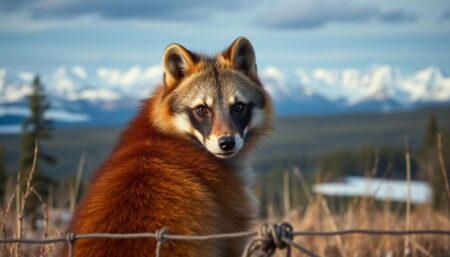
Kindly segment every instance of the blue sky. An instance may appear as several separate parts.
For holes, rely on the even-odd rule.
[[[323,68],[354,68],[363,69],[375,64],[385,64],[397,67],[407,72],[414,71],[431,65],[440,66],[445,72],[450,72],[450,2],[437,0],[358,1],[308,0],[255,1],[221,0],[217,1],[201,0],[187,1],[179,0],[157,1],[133,0],[125,1],[89,0],[0,0],[0,67],[15,71],[47,72],[61,66],[81,65],[89,69],[104,67],[127,68],[133,65],[159,65],[164,47],[173,42],[178,42],[190,49],[211,53],[223,49],[236,37],[242,35],[248,37],[254,45],[259,66],[263,68],[272,65],[288,71],[301,67],[306,69]]]

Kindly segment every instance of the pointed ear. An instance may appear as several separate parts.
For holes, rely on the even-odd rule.
[[[248,76],[252,78],[257,78],[256,59],[254,50],[252,45],[248,39],[244,37],[239,37],[221,54],[225,59],[229,61],[234,69],[244,72]]]
[[[178,44],[170,44],[166,49],[163,55],[164,82],[168,90],[173,89],[182,78],[186,76],[189,72],[195,65],[195,56],[189,51],[182,46]]]

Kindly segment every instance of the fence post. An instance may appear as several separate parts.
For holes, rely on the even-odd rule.
[[[288,215],[288,214],[290,210],[290,197],[289,178],[289,171],[285,171],[283,175],[283,199],[284,215]]]

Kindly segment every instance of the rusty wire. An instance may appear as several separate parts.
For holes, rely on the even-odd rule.
[[[450,230],[382,230],[354,229],[334,231],[293,231],[292,226],[288,223],[275,223],[265,222],[261,226],[259,231],[247,231],[232,233],[228,233],[204,235],[181,235],[169,234],[167,228],[163,228],[153,233],[99,233],[79,234],[69,233],[65,236],[56,238],[40,239],[0,239],[0,244],[10,243],[39,244],[66,243],[68,246],[68,251],[69,257],[74,257],[74,243],[79,240],[98,239],[123,239],[152,238],[157,241],[157,246],[155,250],[155,256],[160,257],[160,253],[161,245],[168,240],[181,241],[202,241],[252,237],[244,250],[243,257],[259,256],[268,257],[272,256],[276,251],[285,249],[287,256],[291,256],[291,248],[295,248],[310,257],[317,257],[320,256],[293,241],[295,237],[321,237],[340,236],[362,234],[372,236],[395,236],[418,235],[431,235],[450,236]]]

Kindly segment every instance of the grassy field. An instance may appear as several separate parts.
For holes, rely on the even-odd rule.
[[[348,201],[344,208],[334,209],[335,202],[320,195],[313,194],[308,187],[303,187],[305,200],[292,206],[280,215],[268,215],[267,220],[274,222],[282,220],[291,224],[294,231],[309,232],[337,231],[353,229],[376,230],[446,230],[450,231],[450,208],[437,209],[428,204],[414,205],[410,206],[406,203],[394,203],[388,200],[376,202],[368,198],[353,198]],[[387,236],[357,235],[340,235],[328,237],[310,236],[299,236],[294,238],[294,242],[318,256],[327,257],[355,257],[359,256],[370,257],[447,257],[450,250],[450,236],[442,235]],[[9,203],[14,203],[14,198],[8,197],[9,201],[0,209],[0,238],[14,238],[41,239],[64,237],[68,219],[61,214],[66,210],[42,202],[42,207],[35,214],[34,218],[26,213],[23,217],[16,215]],[[60,255],[64,242],[44,245],[33,245],[12,243],[0,245],[0,256],[11,257],[55,257]],[[292,256],[297,257],[308,256],[297,250],[293,249]],[[274,256],[286,256],[281,249]],[[12,196],[11,191],[7,196]]]
[[[412,229],[433,229],[450,230],[450,196],[444,191],[443,203],[436,207],[431,203],[412,205],[408,203],[385,201],[377,201],[367,198],[336,199],[315,194],[311,192],[309,183],[301,183],[291,172],[285,184],[282,177],[291,166],[298,166],[305,173],[305,156],[310,157],[326,155],[339,150],[356,151],[365,145],[374,148],[386,146],[393,147],[403,147],[406,137],[411,150],[420,148],[428,119],[433,115],[437,118],[440,128],[447,131],[450,126],[450,106],[422,109],[417,111],[386,114],[357,114],[332,116],[290,117],[277,119],[273,132],[257,150],[254,157],[256,171],[262,172],[257,178],[255,190],[259,199],[262,217],[273,221],[282,220],[290,222],[296,231],[332,231],[350,229],[405,230]],[[320,256],[353,257],[359,256],[372,257],[378,256],[389,257],[405,256],[418,257],[425,256],[446,257],[450,251],[450,236],[402,236],[398,237],[380,236],[349,235],[328,237],[297,237],[295,241]],[[46,238],[64,235],[73,205],[67,203],[76,197],[70,183],[50,193],[48,198],[42,200],[33,214],[27,212],[26,204],[21,205],[16,202],[14,185],[8,184],[0,213],[0,238]],[[59,161],[58,165],[46,171],[57,177],[66,177],[75,174],[81,154],[86,153],[86,179],[108,154],[120,134],[120,128],[81,128],[59,130],[55,131],[53,140],[45,143],[43,148],[57,157]],[[42,246],[9,244],[0,246],[0,256],[29,257],[27,256],[51,257],[59,255],[61,245],[53,244]],[[0,144],[6,150],[9,171],[13,170],[18,160],[20,137],[1,135]],[[29,192],[29,199],[36,201],[38,194],[32,186],[22,189]],[[294,251],[292,256],[306,256],[298,251]],[[278,174],[264,173],[265,170],[274,170]],[[314,182],[325,182],[316,177]],[[436,174],[442,174],[439,168]]]
[[[450,127],[450,106],[440,106],[408,112],[384,113],[369,113],[322,116],[302,116],[278,118],[275,123],[274,130],[257,149],[253,158],[256,171],[277,170],[296,165],[305,166],[305,160],[313,160],[322,155],[338,150],[357,150],[363,146],[378,147],[386,146],[393,147],[403,147],[406,137],[409,145],[412,149],[418,148],[421,143],[428,119],[435,114],[440,127],[447,131]],[[53,140],[44,142],[43,148],[58,158],[58,164],[53,167],[48,167],[44,170],[56,177],[63,177],[71,175],[76,171],[81,154],[85,153],[87,157],[85,169],[88,175],[105,159],[116,141],[122,128],[97,127],[93,128],[61,129],[55,131]],[[12,171],[17,167],[20,144],[20,137],[16,135],[0,135],[0,146],[6,150],[6,161],[8,170]]]
[[[373,148],[385,146],[392,147],[403,147],[406,137],[410,148],[417,149],[420,145],[425,132],[428,119],[435,114],[442,129],[446,130],[450,129],[450,106],[445,106],[407,112],[385,113],[370,113],[327,116],[293,117],[281,119],[275,124],[274,132],[257,152],[256,163],[260,167],[268,164],[277,165],[281,168],[294,163],[306,156],[318,156],[338,150],[356,150],[364,146],[369,146]]]

